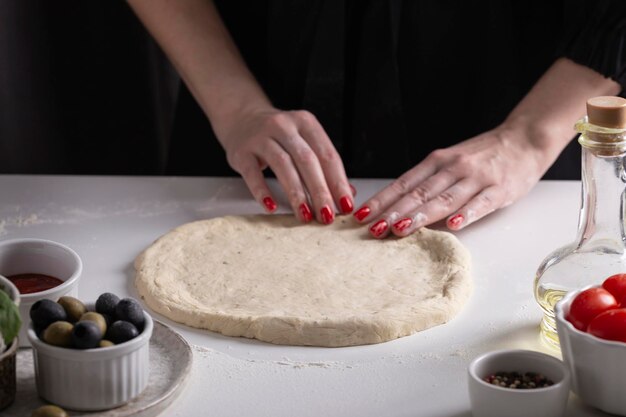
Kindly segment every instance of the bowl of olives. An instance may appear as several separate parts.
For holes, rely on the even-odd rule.
[[[128,402],[140,394],[147,385],[149,376],[149,342],[153,328],[153,321],[136,300],[129,298],[121,299],[110,292],[100,295],[95,303],[84,303],[70,296],[61,297],[57,301],[46,299],[40,300],[30,308],[31,323],[28,330],[28,337],[33,350],[36,384],[39,395],[46,400],[65,408],[80,411],[93,411],[115,408]]]

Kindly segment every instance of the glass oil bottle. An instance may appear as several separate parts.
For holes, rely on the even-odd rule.
[[[618,97],[596,97],[587,101],[587,116],[576,123],[575,128],[580,134],[578,141],[582,147],[582,197],[577,236],[574,242],[558,249],[547,256],[539,266],[534,283],[534,295],[544,314],[541,324],[542,339],[552,346],[558,347],[558,339],[554,314],[554,306],[568,291],[578,289],[591,284],[601,284],[604,279],[616,273],[626,273],[626,240],[624,219],[626,207],[626,174],[624,164],[626,153],[626,99]]]

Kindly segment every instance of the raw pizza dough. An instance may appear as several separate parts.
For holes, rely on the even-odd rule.
[[[302,224],[291,215],[258,215],[254,216],[229,216],[184,224],[163,236],[136,258],[136,286],[141,296],[152,309],[177,322],[231,336],[241,336],[278,344],[335,347],[379,343],[411,334],[448,321],[460,310],[470,295],[472,286],[469,270],[470,254],[451,233],[423,229],[408,238],[378,240],[368,237],[366,229],[347,218],[338,218],[332,225]]]

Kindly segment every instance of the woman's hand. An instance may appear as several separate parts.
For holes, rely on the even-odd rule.
[[[217,137],[226,151],[229,164],[241,174],[256,200],[272,213],[277,207],[261,172],[267,167],[273,170],[284,190],[295,213],[302,221],[307,222],[316,217],[319,222],[333,223],[336,206],[343,214],[353,211],[352,193],[340,157],[323,129],[313,115],[305,111],[281,111],[272,107],[271,102],[247,67],[212,1],[202,0],[169,1],[165,0],[129,0],[130,5],[166,52],[194,96],[210,120]]]
[[[370,231],[373,236],[383,238],[391,233],[401,236],[406,236],[421,227],[446,218],[449,229],[458,230],[494,211],[512,203],[527,193],[554,161],[573,136],[572,125],[585,114],[585,102],[589,97],[617,94],[621,88],[619,84],[590,69],[565,58],[559,58],[542,76],[499,127],[453,146],[435,151],[424,160],[365,203],[354,215],[359,222],[371,224]]]
[[[337,207],[344,214],[352,212],[353,206],[352,193],[340,156],[315,116],[307,111],[282,111],[272,108],[260,110],[248,110],[238,116],[228,129],[221,129],[220,141],[225,149],[229,163],[243,178],[256,200],[263,205],[268,212],[272,212],[278,207],[263,176],[263,170],[269,167],[273,171],[286,194],[293,210],[302,222],[309,222],[315,217],[320,223],[332,224]]]
[[[552,161],[547,161],[544,152],[529,139],[524,131],[500,127],[445,149],[436,150],[420,163],[379,192],[360,207],[353,215],[360,223],[370,223],[370,232],[374,237],[383,238],[392,233],[398,236],[407,236],[419,228],[446,218],[448,229],[457,230],[466,226],[497,209],[507,206],[526,194],[541,177]]]

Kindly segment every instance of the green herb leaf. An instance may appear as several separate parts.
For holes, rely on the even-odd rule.
[[[18,308],[15,304],[4,291],[0,290],[0,331],[7,346],[11,344],[13,340],[18,334],[22,323],[20,317]]]

